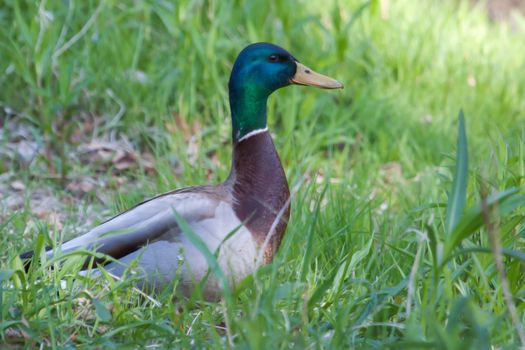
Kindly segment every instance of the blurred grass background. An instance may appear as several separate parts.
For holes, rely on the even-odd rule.
[[[184,303],[172,305],[169,293],[159,297],[162,308],[134,293],[130,283],[121,282],[109,289],[89,281],[76,291],[60,290],[59,278],[42,269],[34,272],[23,287],[0,292],[0,324],[5,345],[27,347],[121,346],[279,348],[427,348],[454,349],[502,347],[512,349],[521,344],[491,254],[464,252],[439,268],[439,246],[450,246],[451,235],[445,228],[447,200],[455,170],[457,117],[460,107],[465,111],[470,160],[466,196],[467,208],[481,201],[485,186],[491,193],[522,185],[525,174],[524,142],[525,100],[525,20],[515,13],[511,22],[491,22],[483,2],[433,1],[234,1],[39,1],[3,0],[0,11],[0,150],[13,148],[12,130],[26,126],[39,151],[28,163],[9,152],[0,152],[3,199],[0,221],[4,288],[12,277],[8,265],[17,252],[32,247],[37,235],[67,238],[146,197],[180,186],[219,182],[227,178],[230,162],[230,120],[226,85],[235,56],[245,45],[258,41],[270,41],[286,48],[303,63],[346,84],[340,93],[292,86],[277,92],[269,102],[269,124],[295,195],[287,237],[273,265],[239,291],[234,305]],[[523,209],[498,217],[499,239],[512,254],[504,257],[508,280],[522,325],[525,321],[525,276]],[[120,163],[98,169],[81,159],[79,149],[95,140],[115,141],[124,138],[139,155],[150,154],[154,170],[133,158],[140,165],[114,175]],[[477,225],[453,249],[490,247],[487,230]],[[31,204],[43,187],[54,200],[46,215],[36,215]],[[96,184],[78,196],[70,187],[85,177]],[[59,211],[61,226],[49,224],[49,212]],[[23,198],[14,211],[8,199]],[[66,270],[60,276],[74,276],[74,269]]]

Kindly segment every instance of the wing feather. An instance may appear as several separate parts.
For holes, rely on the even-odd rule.
[[[64,243],[60,248],[62,252],[69,252],[81,248],[93,249],[117,259],[127,255],[159,239],[176,241],[181,232],[174,217],[173,210],[177,211],[185,220],[190,221],[202,220],[212,217],[221,201],[227,201],[227,197],[221,192],[219,187],[204,187],[202,188],[191,188],[170,192],[156,197],[139,204],[131,209],[120,214],[94,228],[85,234]],[[53,251],[47,251],[48,256],[53,255]]]

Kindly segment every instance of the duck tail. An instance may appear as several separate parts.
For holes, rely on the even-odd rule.
[[[33,257],[34,255],[34,251],[28,251],[19,255],[20,259],[23,259],[21,260],[25,261]]]
[[[28,272],[30,268],[31,264],[34,259],[35,254],[34,251],[31,250],[23,253],[19,255],[19,257],[22,261],[24,268],[25,272]],[[45,251],[47,252],[51,250],[53,248],[51,247],[45,247]]]
[[[31,265],[32,259],[34,256],[34,251],[28,251],[19,255],[19,256],[23,263],[24,269],[26,273],[28,272]]]

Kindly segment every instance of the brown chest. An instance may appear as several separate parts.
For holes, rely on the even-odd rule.
[[[263,132],[252,136],[234,145],[232,173],[229,180],[234,199],[233,208],[238,217],[250,231],[256,240],[264,249],[264,262],[269,262],[279,247],[289,219],[290,209],[290,194],[285,174],[271,138],[268,132]]]

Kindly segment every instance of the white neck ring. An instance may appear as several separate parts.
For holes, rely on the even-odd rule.
[[[266,132],[268,131],[268,127],[264,127],[266,128],[257,129],[250,132],[245,135],[238,140],[238,142],[241,142],[251,137],[261,133]]]

